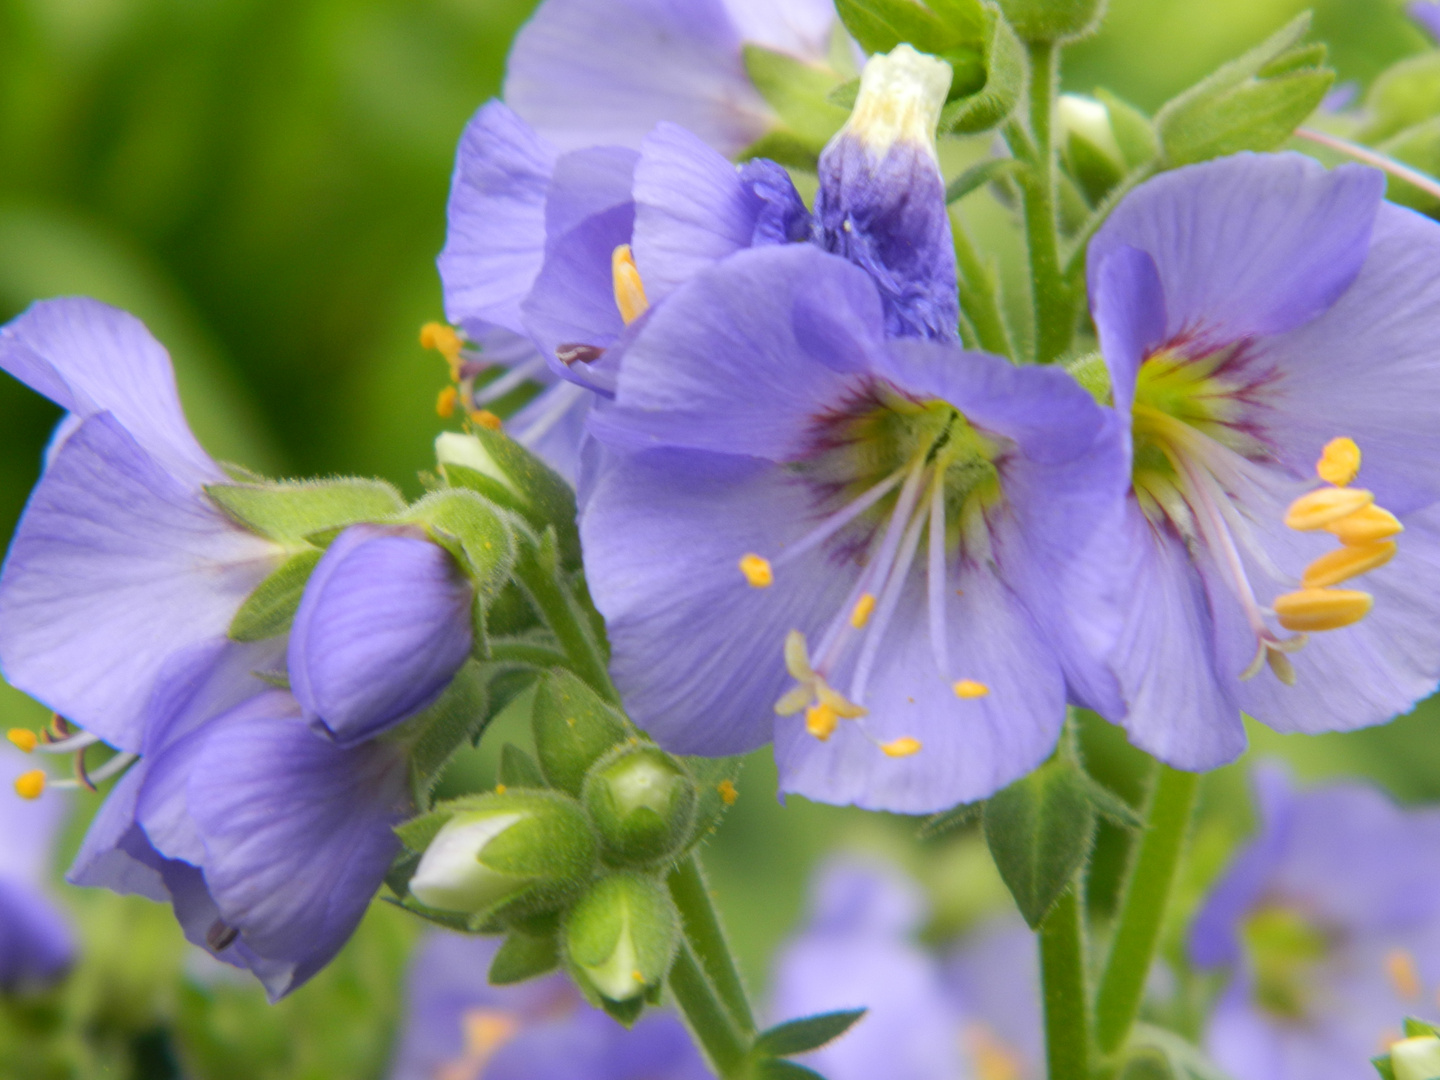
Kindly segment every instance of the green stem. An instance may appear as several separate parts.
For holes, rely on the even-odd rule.
[[[686,943],[682,943],[670,971],[669,983],[676,1002],[688,1025],[722,1080],[730,1080],[742,1076],[747,1066],[748,1050],[747,1041],[736,1030],[727,1012]]]
[[[1048,1080],[1089,1080],[1090,1036],[1083,917],[1079,894],[1081,886],[1077,880],[1059,900],[1039,929]]]
[[[957,207],[951,207],[950,215],[960,281],[961,305],[975,331],[980,348],[1010,358],[1014,358],[1015,352],[999,303],[999,296],[993,272],[984,262]]]
[[[489,660],[498,663],[512,663],[536,668],[565,667],[569,665],[568,656],[546,645],[521,640],[498,638],[489,640]]]
[[[1035,360],[1041,364],[1055,360],[1069,348],[1074,334],[1074,290],[1061,272],[1056,204],[1056,169],[1052,143],[1052,122],[1058,72],[1058,49],[1054,42],[1032,42],[1027,45],[1031,62],[1029,139],[1022,142],[1017,124],[1006,131],[1016,157],[1029,158],[1022,185],[1025,227],[1030,260],[1035,322]]]
[[[753,1035],[756,1029],[754,1017],[743,982],[729,947],[697,855],[692,853],[671,872],[668,880],[669,888],[682,917],[685,937],[739,1030],[746,1035]]]
[[[1155,952],[1195,801],[1199,774],[1179,771],[1159,763],[1147,816],[1147,826],[1134,856],[1111,947],[1097,997],[1097,1040],[1100,1050],[1108,1055],[1123,1045],[1138,1012],[1145,984]]]
[[[561,579],[557,561],[552,552],[526,544],[515,564],[515,576],[526,590],[557,640],[573,671],[600,695],[615,703],[620,700],[608,673],[608,667],[599,645],[587,626],[567,586]]]

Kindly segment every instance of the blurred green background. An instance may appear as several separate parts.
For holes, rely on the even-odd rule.
[[[469,114],[498,90],[509,41],[533,5],[529,0],[0,0],[0,319],[42,296],[85,293],[135,311],[173,352],[187,409],[200,438],[215,454],[280,476],[339,472],[383,475],[416,494],[415,472],[428,464],[443,365],[415,343],[418,326],[442,312],[433,260],[442,243],[453,146]],[[277,1008],[184,944],[164,908],[56,885],[84,932],[85,960],[67,985],[44,999],[0,1005],[0,1077],[364,1078],[383,1075],[398,1011],[404,958],[419,925],[379,904],[339,963]],[[750,980],[762,988],[769,954],[801,915],[806,873],[834,845],[881,846],[909,864],[935,892],[937,939],[1004,897],[984,852],[971,835],[923,848],[912,842],[913,824],[773,798],[774,772],[760,754],[742,779],[742,799],[707,855]],[[1065,83],[1078,92],[1105,86],[1147,111],[1306,8],[1302,0],[1112,0],[1104,31],[1068,52]],[[1371,732],[1303,741],[1256,732],[1259,751],[1289,756],[1304,777],[1347,772],[1375,776],[1406,801],[1440,797],[1440,715],[1428,704],[1413,717]],[[1329,43],[1341,79],[1364,84],[1393,62],[1428,45],[1389,0],[1321,0],[1313,36]],[[8,536],[35,476],[57,410],[9,379],[0,378],[0,535]],[[1197,888],[1249,825],[1242,774],[1233,767],[1212,777],[1192,875]],[[1097,726],[1085,739],[1095,770],[1124,794],[1139,798],[1138,763],[1114,731]],[[1123,838],[1107,832],[1091,886],[1102,915],[1123,861]],[[0,725],[39,725],[39,708],[0,686]],[[484,782],[498,737],[459,769]],[[978,222],[982,237],[1004,232],[1000,207],[988,203],[995,222]],[[80,804],[69,834],[72,850],[92,804]]]

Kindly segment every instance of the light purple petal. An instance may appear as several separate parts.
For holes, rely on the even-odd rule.
[[[341,746],[351,746],[375,736],[431,704],[447,686],[470,653],[473,636],[471,614],[475,589],[450,554],[412,527],[359,524],[345,529],[328,548],[306,586],[291,632],[288,659],[291,688],[310,723]]]
[[[635,170],[638,158],[637,151],[625,147],[603,146],[574,151],[557,158],[546,200],[546,225],[547,249],[559,238],[591,217],[632,203]]]
[[[139,320],[125,312],[85,297],[40,301],[0,330],[0,367],[81,419],[106,411],[163,470],[192,485],[223,480],[223,474],[196,441],[188,427],[179,400],[169,355]]]
[[[830,37],[837,21],[833,4],[828,0],[723,0],[742,40],[817,63],[826,63],[830,45]]]
[[[505,98],[513,108],[562,150],[612,143],[636,148],[657,123],[670,120],[690,130],[729,157],[756,141],[773,124],[773,116],[745,73],[739,35],[721,0],[547,0],[518,34],[508,60]]]
[[[1147,253],[1125,245],[1118,245],[1098,263],[1099,255],[1092,255],[1091,302],[1101,348],[1110,377],[1114,407],[1123,417],[1130,414],[1139,370],[1148,354],[1164,342],[1167,320],[1165,300],[1155,263]]]
[[[44,880],[48,873],[58,832],[72,808],[72,799],[60,791],[47,791],[44,798],[31,800],[13,797],[13,782],[21,775],[43,764],[6,744],[0,751],[0,873],[23,881],[35,883]]]
[[[919,930],[928,915],[928,900],[918,885],[885,860],[854,855],[832,856],[814,873],[810,887],[809,931],[831,934],[870,934],[900,939]]]
[[[30,883],[0,874],[0,992],[11,993],[39,988],[58,979],[72,963],[76,949],[75,937],[68,921],[53,902]]]
[[[629,242],[633,230],[634,208],[628,203],[590,217],[549,244],[545,263],[521,309],[525,327],[557,374],[570,379],[582,373],[585,365],[578,363],[573,373],[554,357],[566,346],[579,344],[604,349],[617,342],[626,329],[615,299],[612,256],[616,247]]]
[[[1297,154],[1266,155],[1240,154],[1168,172],[1145,183],[1122,201],[1090,244],[1091,294],[1098,293],[1094,278],[1117,248],[1129,245],[1153,257],[1162,285],[1167,314],[1166,339],[1184,336],[1217,346],[1291,330],[1315,318],[1336,302],[1360,273],[1385,185],[1382,173],[1355,164],[1328,171],[1311,159]]]
[[[1043,1077],[1045,1057],[1037,937],[1016,914],[994,917],[967,931],[953,949],[945,963],[946,985],[967,1020],[963,1039],[973,1058],[980,1049],[999,1050],[1018,1066],[1020,1077]]]
[[[137,801],[148,773],[149,763],[142,760],[129,769],[109,793],[92,822],[66,880],[75,885],[105,888],[122,895],[137,894],[158,902],[165,902],[170,898],[160,870],[163,859],[153,848],[135,821]]]
[[[1435,0],[1413,0],[1405,6],[1409,16],[1423,27],[1432,39],[1440,40],[1440,3]]]
[[[196,489],[170,475],[109,413],[87,419],[68,440],[31,496],[0,576],[0,661],[10,682],[113,745],[136,752],[141,748],[146,704],[163,667],[172,655],[196,642],[222,638],[240,605],[278,563],[277,545],[237,528]]]
[[[483,106],[469,123],[459,145],[447,214],[449,224],[445,247],[437,262],[444,287],[446,318],[463,327],[472,338],[479,338],[488,323],[523,334],[520,306],[541,268],[545,247],[545,203],[555,159],[553,152],[505,105],[492,101]]]

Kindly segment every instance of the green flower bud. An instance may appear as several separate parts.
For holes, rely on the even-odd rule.
[[[532,727],[540,766],[551,786],[579,796],[585,777],[593,764],[632,733],[623,716],[601,699],[583,681],[567,670],[553,669],[545,674],[538,683],[532,709]]]
[[[1390,1060],[1395,1080],[1437,1080],[1440,1076],[1440,1037],[1430,1034],[1407,1038],[1394,1043],[1390,1048]]]
[[[1074,39],[1093,32],[1104,14],[1105,0],[999,0],[1000,7],[1020,38],[1027,41],[1050,42]]]
[[[583,801],[601,837],[607,856],[619,863],[639,864],[654,863],[675,854],[687,840],[694,825],[698,795],[696,783],[679,761],[655,746],[624,747],[597,764],[585,781]]]
[[[405,827],[400,836],[408,843],[438,817],[449,816],[428,841],[408,890],[424,906],[476,916],[498,915],[518,917],[558,907],[580,890],[593,874],[598,852],[594,832],[578,803],[554,793],[526,792],[464,799]]]
[[[509,580],[516,553],[515,540],[510,523],[498,507],[470,490],[450,489],[432,493],[413,505],[404,517],[406,521],[423,526],[434,540],[448,550],[475,583],[478,598],[485,604],[494,598]]]
[[[679,938],[680,918],[667,888],[652,876],[627,871],[599,879],[571,911],[566,922],[566,945],[568,956],[580,984],[610,1002],[629,1002],[658,987],[668,972]]]

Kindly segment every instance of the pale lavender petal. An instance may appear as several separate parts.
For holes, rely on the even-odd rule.
[[[549,241],[545,263],[521,309],[525,328],[557,374],[567,378],[577,377],[556,358],[567,346],[582,345],[604,350],[618,341],[626,328],[615,299],[612,256],[617,246],[630,242],[634,219],[634,206],[628,203],[591,216],[561,236]],[[585,365],[577,363],[576,368],[582,372]]]
[[[62,791],[48,791],[42,799],[28,800],[13,797],[13,783],[16,778],[42,764],[7,744],[0,748],[0,873],[27,882],[38,882],[46,878],[53,856],[58,832],[72,807],[72,800]]]
[[[723,0],[742,40],[792,55],[817,64],[827,62],[831,35],[837,24],[835,10],[831,0]]]
[[[1118,245],[1099,262],[1100,256],[1091,254],[1091,304],[1101,348],[1110,377],[1114,408],[1123,416],[1131,412],[1138,373],[1146,357],[1164,342],[1167,322],[1165,300],[1155,263],[1147,253],[1125,245]]]
[[[40,988],[57,980],[72,964],[76,952],[75,937],[69,923],[54,902],[29,883],[0,873],[0,993],[15,993]]]
[[[1440,40],[1440,3],[1435,0],[1412,0],[1406,7],[1407,14],[1414,20],[1429,34],[1432,39]]]
[[[915,882],[885,860],[854,855],[832,857],[814,873],[810,887],[808,931],[832,934],[872,934],[900,939],[919,930],[928,915],[928,902],[923,891]]]
[[[994,917],[967,931],[951,951],[944,968],[948,988],[966,1020],[962,1037],[977,1073],[979,1053],[1002,1054],[1016,1069],[1016,1077],[1043,1077],[1045,1062],[1039,963],[1036,936],[1016,914]]]

